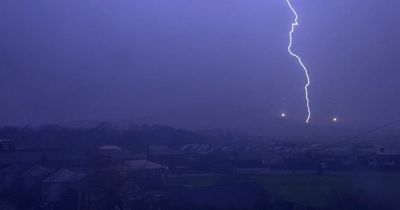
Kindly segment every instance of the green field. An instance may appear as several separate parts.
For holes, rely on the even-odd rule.
[[[229,182],[245,182],[254,181],[262,184],[267,191],[281,197],[285,200],[309,206],[322,207],[329,204],[329,199],[333,193],[348,194],[354,194],[361,192],[371,195],[371,199],[384,196],[388,197],[400,195],[400,174],[356,173],[358,174],[319,175],[307,174],[278,174],[256,175],[224,176],[192,176],[176,178],[181,183],[196,186],[206,186],[226,183]]]

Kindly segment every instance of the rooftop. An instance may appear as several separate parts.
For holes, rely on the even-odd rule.
[[[151,161],[145,160],[132,160],[130,161],[126,161],[124,165],[125,169],[129,171],[135,171],[146,170],[163,169],[167,169],[167,167],[163,165]]]

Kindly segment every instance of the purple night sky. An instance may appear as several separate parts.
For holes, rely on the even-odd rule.
[[[137,122],[159,123],[188,128],[264,128],[279,120],[282,112],[287,113],[287,119],[295,123],[302,123],[306,115],[303,91],[305,77],[297,61],[287,53],[288,33],[293,16],[284,0],[59,0],[0,0],[0,125],[18,125],[52,123],[98,119],[130,119]],[[317,125],[329,124],[332,117],[336,115],[343,125],[360,128],[377,125],[400,118],[400,40],[400,11],[400,0],[341,0],[337,1],[315,0],[292,0],[300,18],[300,25],[294,34],[294,51],[300,55],[309,69],[312,83],[311,88],[312,124]]]

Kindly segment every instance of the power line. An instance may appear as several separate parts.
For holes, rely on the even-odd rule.
[[[381,126],[377,127],[374,128],[361,133],[355,135],[341,140],[337,142],[335,142],[331,144],[325,145],[317,149],[313,150],[315,152],[321,151],[327,148],[334,146],[338,144],[345,143],[351,140],[356,139],[359,137],[373,133],[377,131],[394,125],[400,123],[400,120],[397,120],[390,122]]]

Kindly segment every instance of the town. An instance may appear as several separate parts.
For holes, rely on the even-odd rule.
[[[214,130],[191,131],[164,126],[136,125],[126,129],[116,128],[106,122],[90,128],[70,128],[52,125],[35,128],[29,127],[4,127],[0,129],[0,209],[41,209],[45,210],[74,209],[121,209],[274,209],[278,210],[357,209],[366,205],[384,209],[394,209],[396,199],[390,198],[398,191],[397,187],[400,170],[400,148],[395,143],[395,139],[374,141],[377,137],[365,137],[345,143],[333,144],[334,140],[290,138],[290,139],[240,135],[233,132]],[[369,184],[373,180],[379,180],[386,187],[380,191]],[[368,203],[367,197],[381,195],[380,202]],[[365,194],[359,191],[374,193]]]

